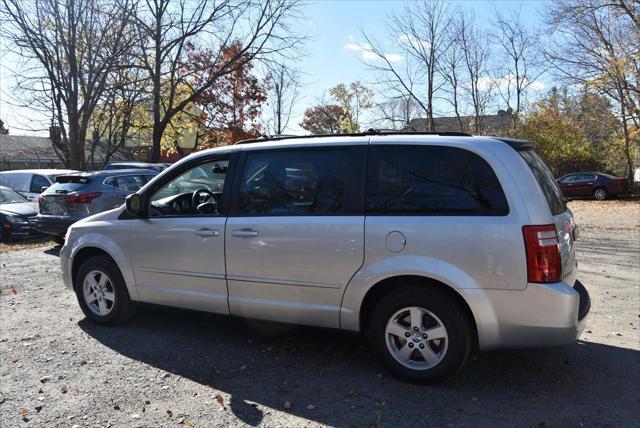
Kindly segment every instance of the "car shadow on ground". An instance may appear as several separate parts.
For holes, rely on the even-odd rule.
[[[492,423],[506,424],[520,421],[527,425],[546,423],[550,418],[561,425],[580,423],[581,408],[593,415],[595,407],[603,420],[584,420],[585,424],[631,421],[638,413],[640,352],[596,343],[580,342],[568,348],[484,353],[468,362],[464,370],[450,381],[438,386],[414,385],[391,378],[375,360],[362,336],[334,330],[284,325],[168,308],[143,305],[130,323],[119,327],[102,327],[84,319],[79,322],[80,328],[104,345],[125,356],[227,393],[231,396],[229,407],[238,418],[248,425],[260,424],[264,416],[259,407],[265,406],[315,421],[336,426],[382,424],[408,426],[424,425],[427,419],[438,424]]]

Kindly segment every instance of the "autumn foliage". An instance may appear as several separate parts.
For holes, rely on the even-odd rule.
[[[240,43],[236,41],[230,45],[221,47],[218,51],[207,49],[199,49],[192,45],[188,45],[188,61],[183,64],[184,72],[199,77],[194,78],[193,87],[201,86],[200,80],[208,80],[207,70],[218,72],[226,64],[232,64],[229,71],[216,79],[214,84],[197,94],[194,100],[194,105],[198,111],[196,119],[203,130],[204,141],[198,144],[199,148],[212,147],[234,143],[240,139],[254,137],[260,134],[261,130],[259,119],[263,104],[267,101],[268,82],[255,76],[254,67],[246,53],[243,54]],[[200,72],[193,73],[194,69]]]

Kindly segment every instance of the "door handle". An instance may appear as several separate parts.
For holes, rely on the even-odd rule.
[[[248,228],[242,228],[244,229],[233,230],[231,233],[232,236],[237,237],[249,237],[258,236],[258,231]]]
[[[197,236],[204,237],[220,236],[219,235],[219,231],[206,228],[202,228],[204,229],[199,229],[194,232]]]

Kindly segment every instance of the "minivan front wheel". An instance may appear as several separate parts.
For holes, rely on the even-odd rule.
[[[471,350],[471,332],[464,313],[456,301],[437,289],[418,287],[409,287],[394,292],[384,297],[374,309],[371,321],[371,339],[381,361],[394,375],[421,383],[433,383],[444,380],[457,372],[464,364]]]
[[[127,320],[133,315],[134,305],[130,298],[123,278],[119,269],[112,260],[104,256],[96,256],[85,261],[81,266],[76,274],[74,286],[79,304],[82,310],[87,317],[96,323],[112,325],[119,324]]]

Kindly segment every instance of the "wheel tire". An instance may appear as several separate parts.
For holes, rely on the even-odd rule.
[[[601,201],[609,198],[609,195],[606,189],[601,187],[597,187],[599,188],[594,189],[593,194],[594,198]]]
[[[54,238],[53,236],[53,241],[57,244],[63,246],[65,242],[65,238],[61,236],[55,236]]]
[[[125,322],[131,318],[135,311],[135,305],[131,300],[123,277],[117,265],[109,258],[105,256],[96,256],[90,258],[83,263],[76,274],[74,282],[74,287],[79,304],[86,317],[99,324],[110,325],[116,325]],[[101,295],[105,302],[108,312],[104,314],[97,313],[96,310],[100,311],[102,309],[96,308],[90,309],[90,304],[85,297],[85,280],[91,274],[96,283],[101,282],[102,275],[106,274],[106,279],[105,283],[102,287],[105,293],[114,293],[109,295],[113,298],[110,304],[105,294]],[[97,289],[94,293],[101,293]],[[96,271],[98,275],[94,274]]]
[[[459,303],[437,288],[429,287],[414,286],[402,288],[387,295],[375,306],[372,314],[370,326],[370,338],[374,348],[382,364],[394,375],[413,382],[427,384],[440,382],[456,374],[464,365],[472,349],[472,331],[465,313]],[[400,363],[393,355],[388,342],[392,340],[386,330],[388,321],[405,308],[417,307],[425,310],[435,316],[446,330],[446,348],[441,360],[432,367],[412,368]],[[417,347],[417,342],[411,350],[411,358],[421,359],[422,352]],[[429,343],[441,343],[443,342],[425,340],[424,344],[430,347]],[[406,338],[406,347],[412,341]],[[429,314],[427,319],[434,319]],[[419,361],[410,363],[423,364]],[[399,339],[392,339],[395,343]],[[424,358],[424,365],[428,363]],[[423,315],[422,322],[426,320]]]

